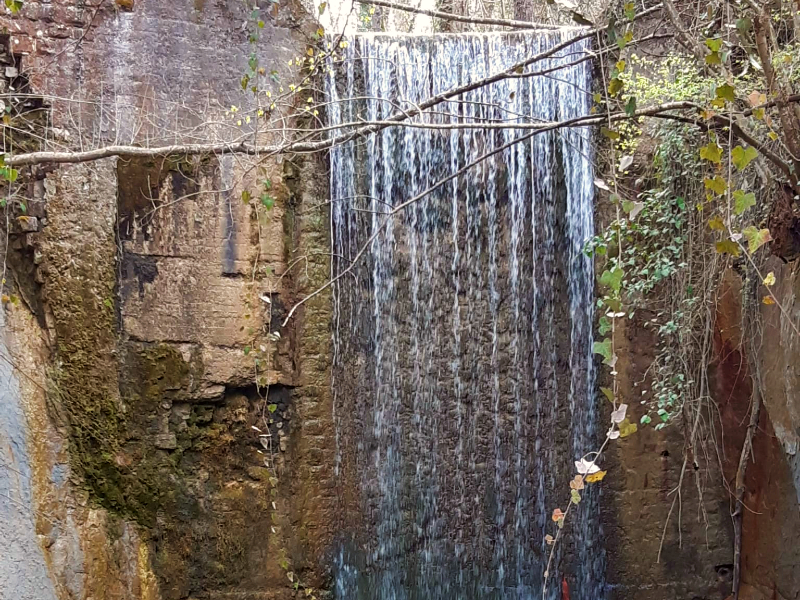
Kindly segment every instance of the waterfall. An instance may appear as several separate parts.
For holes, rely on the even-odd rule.
[[[587,129],[546,131],[518,144],[508,144],[530,132],[522,129],[393,127],[331,150],[331,225],[334,275],[345,273],[334,287],[333,380],[340,509],[337,526],[342,533],[335,565],[335,595],[348,600],[540,599],[549,548],[544,535],[554,533],[553,508],[566,509],[574,461],[596,444],[592,332],[593,269],[581,248],[593,232],[591,146]],[[573,31],[436,36],[359,35],[351,39],[327,81],[328,125],[384,119],[399,110],[409,110],[428,97],[497,72],[567,39]],[[589,113],[590,61],[542,76],[513,78],[469,92],[428,112],[424,121],[435,124],[556,121]],[[603,597],[603,559],[597,514],[597,489],[586,490],[551,572],[548,598],[561,598],[562,577],[566,579],[572,600],[597,600]],[[457,176],[388,220],[385,213],[505,143],[510,147]],[[576,60],[588,48],[580,42],[535,65],[537,71]],[[365,255],[353,262],[369,241]]]

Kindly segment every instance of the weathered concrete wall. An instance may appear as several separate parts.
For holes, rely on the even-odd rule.
[[[27,218],[12,221],[9,251],[11,301],[6,303],[5,347],[18,368],[7,372],[6,399],[15,408],[2,423],[2,456],[14,457],[0,481],[13,497],[1,507],[20,536],[14,553],[0,557],[0,598],[100,598],[153,600],[204,597],[280,598],[294,594],[285,572],[292,569],[306,586],[324,587],[332,517],[329,449],[334,448],[329,410],[327,300],[324,293],[300,311],[286,330],[279,326],[290,305],[326,280],[328,239],[325,212],[309,208],[325,202],[325,166],[306,158],[301,164],[229,157],[177,158],[146,161],[106,160],[92,164],[22,171]],[[79,1],[29,1],[15,18],[5,18],[16,65],[24,77],[12,77],[9,85],[43,94],[51,109],[51,146],[236,140],[246,133],[225,111],[234,104],[244,113],[252,103],[238,84],[251,51],[246,23],[250,11],[241,2],[103,2],[91,7]],[[315,23],[294,3],[264,5],[258,53],[263,65],[285,81],[292,77],[288,60],[304,52]],[[242,203],[242,191],[270,181],[275,207]]]
[[[606,454],[608,474],[602,502],[602,526],[609,558],[607,576],[612,598],[650,600],[684,598],[724,599],[730,595],[733,547],[727,495],[721,487],[720,470],[715,458],[704,454],[693,464],[691,451],[684,471],[684,422],[678,422],[659,432],[650,427],[640,427],[638,433],[611,443]],[[633,323],[623,324],[617,338],[620,342],[618,367],[621,401],[628,403],[635,421],[641,416],[638,410],[641,387],[633,384],[645,381],[655,346],[654,333],[643,325],[649,317],[640,311]],[[610,413],[610,404],[606,402],[606,413]]]

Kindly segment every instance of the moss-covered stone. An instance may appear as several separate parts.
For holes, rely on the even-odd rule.
[[[49,222],[42,235],[43,272],[47,275],[43,288],[44,297],[52,317],[57,342],[55,368],[51,373],[50,402],[65,421],[69,435],[71,460],[74,471],[80,474],[94,501],[116,511],[122,511],[126,503],[119,453],[123,436],[125,415],[119,400],[117,385],[116,335],[117,325],[113,302],[116,278],[115,263],[116,250],[113,229],[113,208],[108,201],[114,199],[110,163],[103,163],[91,169],[83,165],[64,169],[45,183]]]

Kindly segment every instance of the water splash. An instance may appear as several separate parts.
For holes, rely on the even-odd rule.
[[[333,384],[343,539],[336,565],[336,597],[349,600],[540,599],[551,510],[567,501],[572,461],[591,448],[595,435],[592,354],[592,263],[580,250],[593,231],[591,146],[587,130],[550,131],[516,144],[435,190],[384,225],[386,212],[486,153],[527,133],[519,129],[444,129],[392,128],[372,137],[335,147],[331,153],[333,271],[340,274],[373,235],[366,257],[334,288],[334,333]],[[380,120],[438,93],[492,74],[565,40],[568,32],[432,36],[368,36],[354,37],[327,83],[330,124]],[[424,118],[436,124],[567,119],[589,113],[589,62],[545,76],[507,79],[438,106]],[[603,597],[603,558],[595,516],[597,497],[588,490],[577,514],[575,552],[561,560],[552,580],[568,579],[573,600],[597,600]],[[572,61],[587,48],[580,43],[535,66],[542,69]],[[552,585],[548,597],[558,597],[560,585]]]

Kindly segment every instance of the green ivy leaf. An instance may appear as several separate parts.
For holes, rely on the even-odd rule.
[[[606,338],[601,342],[593,342],[593,353],[600,354],[606,361],[610,361],[612,356],[612,344],[610,338]]]
[[[318,7],[319,15],[322,15],[325,11],[327,6],[327,2],[322,2]]]
[[[763,229],[759,229],[753,226],[749,226],[742,231],[742,233],[748,242],[748,248],[751,254],[758,250],[763,245],[772,240],[769,230],[765,228]]]
[[[275,199],[271,196],[267,194],[263,194],[260,199],[262,204],[268,209],[272,209],[275,203]]]
[[[601,391],[609,401],[613,404],[614,402],[614,396],[613,391],[609,388],[605,387],[601,387],[600,389]]]
[[[648,415],[646,414],[641,417],[640,422],[642,424],[647,424],[651,423],[652,418]]]
[[[746,148],[737,145],[731,152],[731,156],[734,164],[739,171],[743,170],[759,155],[756,149],[750,146]]]
[[[633,117],[636,112],[637,106],[637,102],[635,97],[631,96],[626,103],[624,108],[625,112],[629,117]]]
[[[727,183],[725,179],[718,175],[713,179],[705,178],[704,181],[705,188],[708,189],[719,195],[723,195],[727,188]]]
[[[734,211],[736,215],[741,215],[749,208],[756,204],[755,194],[751,192],[746,194],[743,190],[737,190],[733,193],[734,201]]]
[[[636,15],[635,2],[626,2],[623,8],[625,16],[628,20],[633,21]]]
[[[278,407],[277,404],[269,404],[267,408],[270,413],[274,413],[276,412]]]
[[[580,503],[581,499],[581,496],[577,489],[572,489],[571,492],[571,502],[576,505]]]
[[[700,148],[700,158],[704,159],[716,164],[720,164],[722,156],[722,148],[714,142],[710,142],[709,144]]]
[[[600,335],[604,335],[610,331],[611,331],[611,323],[608,318],[609,317],[604,316],[599,319],[598,324],[598,331]]]
[[[243,203],[249,203],[252,197],[251,193],[247,190],[243,190],[241,196]]]
[[[718,65],[722,64],[722,58],[719,52],[713,51],[705,56],[705,63],[708,65]]]
[[[719,52],[722,47],[723,42],[722,38],[709,38],[705,40],[706,46],[713,52]]]
[[[726,83],[720,86],[717,86],[715,94],[717,98],[731,102],[734,102],[736,98],[735,95],[735,89],[729,84]]]
[[[604,271],[599,280],[600,284],[610,288],[616,292],[619,292],[624,272],[620,267],[614,267],[613,269]]]
[[[18,13],[22,9],[23,5],[22,0],[5,0],[5,5],[13,14]]]

